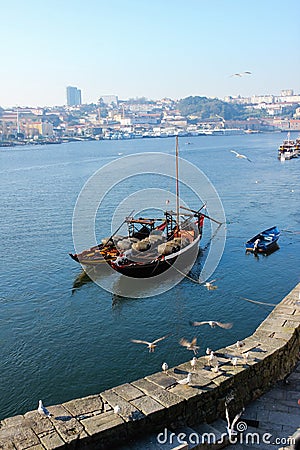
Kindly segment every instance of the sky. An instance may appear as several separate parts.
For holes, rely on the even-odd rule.
[[[81,89],[83,103],[96,102],[103,95],[116,95],[121,99],[144,97],[151,99],[169,98],[178,99],[193,95],[222,98],[237,95],[246,96],[270,94],[279,95],[282,89],[293,89],[296,94],[300,94],[300,29],[298,25],[300,10],[300,0],[126,0],[14,0],[2,2],[0,10],[0,41],[1,53],[0,76],[0,106],[49,106],[66,104],[66,87],[70,85]],[[251,74],[236,78],[229,75],[250,70]]]

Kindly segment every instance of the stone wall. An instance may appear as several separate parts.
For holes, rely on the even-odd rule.
[[[239,350],[235,344],[219,350],[216,354],[220,368],[219,372],[213,372],[210,368],[206,357],[199,357],[194,371],[189,362],[170,369],[166,373],[160,372],[136,381],[119,386],[89,397],[76,399],[62,404],[49,407],[52,417],[41,417],[37,411],[31,411],[25,414],[6,419],[0,422],[0,449],[6,450],[83,449],[108,449],[116,447],[118,443],[148,433],[159,432],[165,427],[172,429],[183,425],[190,426],[205,422],[209,423],[218,418],[224,416],[225,400],[228,396],[234,398],[230,404],[232,413],[240,411],[242,407],[260,396],[278,381],[284,379],[292,370],[298,360],[300,339],[300,283],[278,305],[254,333],[243,341],[245,345]],[[193,373],[190,387],[178,384],[178,380],[184,379],[189,371]],[[121,410],[116,414],[113,409],[117,404]]]

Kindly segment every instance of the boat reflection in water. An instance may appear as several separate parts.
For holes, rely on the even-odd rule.
[[[87,267],[84,269],[78,274],[74,280],[72,288],[72,294],[73,294],[79,289],[83,286],[91,282],[96,282],[98,278],[99,279],[103,277],[107,276],[111,274],[111,270],[109,266],[107,264],[103,264],[100,266],[91,266]]]
[[[276,241],[275,243],[273,243],[272,247],[271,247],[266,251],[258,253],[259,252],[252,252],[254,256],[258,261],[260,257],[260,256],[265,257],[266,257],[274,253],[278,250],[281,249]],[[249,254],[249,252],[246,252],[246,254]]]

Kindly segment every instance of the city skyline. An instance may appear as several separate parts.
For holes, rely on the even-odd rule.
[[[78,86],[83,94],[83,103],[95,103],[101,95],[116,95],[121,99],[144,97],[154,100],[165,97],[178,99],[193,95],[222,98],[229,96],[248,96],[268,94],[278,95],[282,89],[293,89],[296,94],[300,93],[299,77],[300,59],[296,47],[300,33],[295,24],[293,33],[281,33],[285,29],[284,12],[296,17],[300,7],[296,0],[286,0],[283,12],[280,0],[260,2],[255,0],[249,5],[233,0],[225,2],[214,0],[208,4],[202,1],[190,0],[184,5],[178,0],[161,2],[155,0],[149,4],[131,0],[125,4],[119,0],[108,4],[103,1],[90,0],[86,2],[66,0],[63,4],[57,0],[42,5],[36,0],[29,0],[25,3],[18,0],[2,6],[2,26],[0,32],[2,47],[2,65],[0,73],[0,107],[62,105],[66,103],[65,86]],[[242,76],[231,76],[238,73],[246,74]]]

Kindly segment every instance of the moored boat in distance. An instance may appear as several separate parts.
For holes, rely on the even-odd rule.
[[[245,243],[246,248],[246,252],[251,252],[255,254],[260,253],[270,253],[274,251],[274,250],[278,248],[277,242],[280,236],[280,232],[277,226],[274,226],[268,229],[267,229],[256,235]]]
[[[299,154],[300,148],[300,139],[297,139],[295,143],[295,141],[290,139],[290,133],[288,133],[287,139],[283,141],[283,143],[279,146],[278,151],[278,158],[281,161],[289,160],[293,158],[297,158]]]

